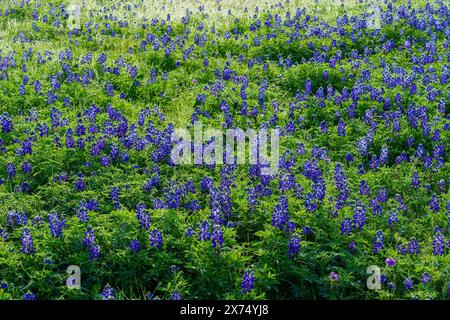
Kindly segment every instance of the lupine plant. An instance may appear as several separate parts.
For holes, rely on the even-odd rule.
[[[274,1],[162,1],[132,0],[38,1],[0,1],[0,299],[173,299],[449,299],[450,291],[450,5],[446,0]],[[278,171],[263,175],[266,163],[218,163],[214,147],[220,143],[215,137],[191,141],[192,155],[215,154],[210,162],[175,163],[171,154],[181,140],[174,139],[178,128],[194,133],[195,124],[201,122],[205,129],[277,129],[280,133]],[[66,286],[68,266],[79,266],[82,291]],[[367,288],[367,268],[374,265],[380,269],[380,289]],[[263,143],[260,137],[255,140],[260,154]]]

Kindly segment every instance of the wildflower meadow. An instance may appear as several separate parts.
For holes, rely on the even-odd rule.
[[[0,0],[0,300],[160,300],[226,300],[419,299],[450,300],[450,3],[445,0],[235,0]]]

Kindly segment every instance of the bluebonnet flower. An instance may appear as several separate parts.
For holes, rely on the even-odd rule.
[[[206,101],[206,95],[204,94],[198,94],[196,98],[196,102],[197,101],[200,103],[204,104]]]
[[[154,176],[147,181],[143,188],[145,192],[151,192],[152,188],[157,187],[159,183],[159,176],[157,175],[155,176]]]
[[[322,171],[318,166],[318,164],[316,160],[311,160],[309,161],[305,161],[302,166],[302,174],[307,178],[311,180],[316,183],[320,180],[322,175]]]
[[[32,236],[29,230],[30,229],[24,228],[22,231],[21,239],[22,247],[22,252],[28,255],[31,255],[35,253],[35,250]]]
[[[212,246],[213,248],[220,247],[223,245],[224,241],[223,237],[223,233],[221,225],[215,225],[213,229],[211,240],[212,242]]]
[[[420,187],[421,184],[418,173],[416,172],[415,172],[412,177],[411,179],[411,183],[414,188],[416,188]]]
[[[368,152],[368,143],[367,138],[363,137],[358,139],[356,145],[357,143],[357,149],[361,156],[366,156]]]
[[[187,237],[191,237],[195,235],[195,230],[193,228],[189,227],[190,228],[187,228],[185,233]]]
[[[5,112],[3,115],[0,115],[0,122],[1,128],[3,133],[9,133],[12,131],[13,127],[13,122],[11,118],[8,113]]]
[[[211,188],[212,188],[214,184],[214,180],[211,178],[207,176],[205,177],[203,177],[200,184],[202,191],[206,191],[209,192]]]
[[[296,153],[299,155],[305,154],[306,151],[305,150],[304,144],[300,143],[297,146]]]
[[[424,285],[428,284],[430,282],[431,278],[430,274],[426,272],[424,272],[421,277],[421,280]]]
[[[87,209],[90,211],[98,211],[98,201],[95,199],[90,199],[87,203]]]
[[[322,133],[326,133],[328,130],[327,122],[326,121],[322,121],[320,124],[320,129]]]
[[[75,141],[73,137],[73,131],[72,129],[68,129],[66,132],[66,147],[70,149],[74,148],[75,146]]]
[[[140,226],[140,228],[145,228],[143,229],[148,230],[150,227],[150,219],[146,204],[139,203],[141,204],[136,205],[136,216],[139,222]]]
[[[178,270],[179,272],[181,268],[177,265],[171,265],[169,268],[169,270],[171,274],[175,274]]]
[[[412,290],[414,287],[414,283],[412,279],[410,278],[406,278],[403,283],[405,289],[408,290]]]
[[[358,172],[361,176],[362,175],[366,174],[364,167],[362,164],[359,164],[358,167]]]
[[[391,226],[397,223],[399,220],[397,216],[397,212],[395,210],[391,210],[389,213],[388,222],[389,225]]]
[[[30,292],[28,292],[24,294],[23,299],[24,300],[36,300],[36,295]]]
[[[292,234],[290,239],[288,249],[288,253],[287,253],[289,257],[297,256],[301,247],[301,238],[298,236],[294,234]]]
[[[348,184],[346,180],[346,175],[341,164],[339,163],[338,163],[335,168],[335,173],[334,177],[337,189],[342,192],[348,192]]]
[[[51,75],[50,78],[50,84],[52,88],[53,89],[57,91],[60,90],[61,87],[58,79],[57,76],[53,75]]]
[[[48,216],[50,232],[52,237],[55,238],[61,238],[62,236],[62,231],[63,229],[66,225],[66,220],[61,220],[56,212],[50,212]]]
[[[349,153],[346,154],[346,161],[350,162],[354,161],[354,158],[353,154],[349,152]]]
[[[114,90],[113,86],[110,82],[106,82],[105,87],[106,93],[107,95],[112,97],[113,95],[114,97]]]
[[[100,152],[104,149],[105,145],[105,142],[103,138],[99,138],[92,146],[90,152],[91,156],[95,156],[100,154]]]
[[[163,240],[161,232],[157,229],[152,229],[149,234],[149,238],[150,246],[154,247],[159,248],[162,246]]]
[[[7,240],[8,238],[8,234],[6,230],[2,228],[0,228],[0,238],[3,240]]]
[[[308,226],[305,226],[302,230],[302,234],[306,235],[311,234],[313,233],[312,229]]]
[[[329,276],[329,278],[332,282],[336,282],[340,280],[340,278],[339,274],[333,271],[332,271]]]
[[[395,265],[396,263],[396,262],[393,258],[389,257],[385,260],[386,265],[389,267],[391,267]]]
[[[8,211],[6,215],[6,220],[7,224],[12,226],[17,225],[26,225],[28,221],[27,215],[25,213],[21,212],[13,211]]]
[[[295,186],[295,175],[289,174],[284,174],[280,179],[279,185],[279,189],[284,192],[294,188]]]
[[[153,204],[153,209],[156,210],[160,209],[164,209],[165,207],[164,201],[161,199],[154,199]]]
[[[16,171],[14,163],[8,163],[7,166],[7,173],[10,178],[14,178],[16,175]]]
[[[36,226],[38,228],[44,223],[44,219],[41,216],[37,215],[33,218],[32,222],[32,226]]]
[[[110,199],[112,202],[115,208],[118,209],[120,208],[120,198],[119,200],[120,194],[120,188],[118,187],[112,187],[111,190],[110,195]]]
[[[98,259],[100,256],[100,248],[96,241],[96,237],[94,233],[94,231],[91,226],[88,226],[86,231],[83,233],[85,233],[85,237],[82,242],[83,246],[87,247],[89,250],[89,257],[91,261],[94,260]]]
[[[189,209],[192,212],[194,212],[202,209],[201,205],[199,201],[195,199],[185,204],[185,208]]]
[[[79,175],[76,181],[75,182],[75,187],[77,191],[83,191],[85,190],[85,186],[84,177],[83,175]]]
[[[34,83],[34,87],[35,93],[40,93],[42,89],[42,86],[40,81],[36,80]]]
[[[424,156],[423,160],[423,164],[425,168],[431,169],[432,168],[432,164],[433,158],[431,156],[425,155],[427,156]]]
[[[176,290],[172,292],[170,298],[170,300],[182,300],[182,296],[180,292]]]
[[[254,289],[255,281],[254,272],[250,270],[246,270],[244,273],[243,278],[242,276],[241,289],[242,293],[245,294],[253,290]]]
[[[385,145],[384,144],[380,152],[379,162],[381,165],[387,163],[388,159],[388,147]]]
[[[348,246],[348,250],[351,252],[354,252],[356,244],[355,245],[355,241],[351,241]]]
[[[365,224],[367,218],[366,215],[366,206],[361,204],[362,203],[358,200],[355,207],[352,222],[352,228],[359,230],[362,230]]]
[[[199,229],[198,236],[198,240],[201,241],[205,241],[209,240],[211,236],[210,231],[210,224],[205,220],[204,222],[203,220]]]
[[[1,281],[0,284],[0,289],[5,290],[9,288],[8,282],[7,284],[5,281]]]
[[[287,197],[283,196],[282,195],[279,199],[279,203],[278,204],[274,206],[272,217],[272,225],[281,229],[283,229],[289,220],[288,209],[288,202]]]
[[[346,124],[343,120],[339,120],[337,128],[338,132],[338,136],[346,136]]]
[[[77,215],[78,218],[80,222],[88,222],[89,220],[88,212],[89,210],[87,201],[83,199],[78,205],[76,209]]]
[[[408,244],[408,253],[411,254],[419,254],[419,243],[417,239],[413,238],[411,238]]]
[[[408,147],[412,147],[415,143],[415,140],[413,136],[412,136],[408,137],[408,138],[406,142],[406,146]]]
[[[111,161],[111,159],[107,156],[101,156],[100,162],[101,166],[106,167],[108,167],[110,165]]]
[[[222,224],[223,222],[221,207],[222,196],[220,192],[215,188],[211,188],[210,191],[210,204],[211,212],[210,219],[216,224]]]
[[[399,254],[404,255],[407,253],[407,247],[402,243],[397,244],[397,250]]]
[[[102,52],[102,53],[99,54],[98,59],[97,58],[98,63],[103,65],[106,62],[107,58],[106,54]]]
[[[417,147],[415,154],[415,157],[418,158],[422,158],[425,154],[426,151],[422,144],[419,144]]]
[[[373,214],[374,215],[381,215],[383,211],[383,208],[378,201],[378,198],[375,198],[370,200],[370,207],[372,208]]]
[[[445,183],[444,179],[440,179],[438,182],[438,188],[440,191],[441,192],[445,192]]]
[[[32,143],[31,139],[25,139],[22,144],[22,145],[21,149],[18,148],[17,154],[21,155],[32,154]]]
[[[395,197],[396,200],[398,204],[398,206],[397,210],[402,211],[406,211],[408,210],[408,206],[404,203],[403,199],[398,193]]]
[[[384,242],[384,236],[383,231],[379,230],[374,237],[373,242],[373,251],[376,255],[385,249]]]
[[[320,204],[325,197],[326,191],[326,189],[325,180],[321,178],[313,185],[313,195],[315,199],[317,199]]]
[[[438,231],[434,236],[432,244],[433,244],[433,255],[444,255],[445,251],[445,245],[446,247],[445,239],[442,233]]]
[[[311,80],[308,78],[305,83],[304,93],[307,95],[311,94],[313,89],[313,85]]]
[[[368,185],[366,181],[365,180],[361,180],[360,182],[359,193],[362,195],[368,195],[370,194],[370,190]]]
[[[341,223],[341,225],[340,232],[342,236],[344,234],[348,236],[351,234],[352,230],[352,221],[348,218],[344,218]]]
[[[138,252],[140,249],[140,244],[139,240],[135,239],[133,239],[130,241],[129,248],[131,252]]]
[[[439,212],[440,210],[439,200],[437,198],[435,194],[433,194],[431,199],[429,203],[430,210],[432,210],[434,212]]]
[[[100,294],[101,297],[102,295],[103,300],[114,300],[115,298],[114,294],[114,290],[108,283],[104,288]]]
[[[63,114],[62,112],[54,107],[52,107],[50,111],[50,118],[52,126],[52,128],[62,127],[66,125],[67,125],[68,121],[66,118],[62,118]]]
[[[440,132],[438,129],[435,129],[433,133],[433,138],[431,139],[435,142],[440,140],[441,139]]]

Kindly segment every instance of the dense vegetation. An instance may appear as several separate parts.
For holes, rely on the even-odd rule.
[[[82,1],[79,20],[70,1],[21,1],[0,1],[0,299],[362,299],[448,299],[450,294],[450,191],[450,9],[447,1],[343,1],[343,5],[333,6],[325,2],[280,1],[258,2],[209,1],[178,4],[167,1]],[[191,128],[196,120],[211,128],[280,128],[280,171],[267,177],[260,173],[261,165],[175,165],[171,160],[174,128]],[[66,287],[69,265],[81,267],[81,290]],[[380,267],[381,290],[370,290],[366,284],[371,264]],[[375,2],[381,8],[380,15],[369,10]]]

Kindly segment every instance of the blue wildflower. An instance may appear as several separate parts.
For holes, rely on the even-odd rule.
[[[293,234],[290,239],[288,249],[288,256],[291,257],[297,256],[301,247],[301,238],[294,234]]]
[[[135,239],[133,239],[130,241],[129,248],[131,252],[138,252],[140,249],[140,244],[139,240]]]
[[[374,237],[373,242],[373,251],[376,255],[385,249],[384,244],[384,235],[382,230],[378,231]]]
[[[21,241],[22,245],[22,252],[28,255],[31,255],[35,253],[35,250],[32,236],[29,230],[30,229],[24,228],[22,231]]]
[[[108,283],[104,288],[100,294],[101,295],[103,300],[115,300],[114,291],[114,290]]]
[[[243,278],[242,276],[241,289],[242,293],[246,294],[254,289],[255,281],[254,272],[250,270],[246,270],[244,273]]]
[[[150,246],[157,247],[155,248],[159,248],[161,247],[163,242],[162,233],[157,229],[152,229],[149,234],[149,238]]]

